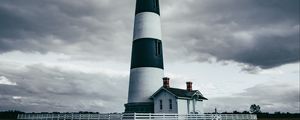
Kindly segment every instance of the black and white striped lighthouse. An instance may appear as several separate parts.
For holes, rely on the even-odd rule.
[[[136,3],[133,40],[132,53],[131,62],[130,77],[128,97],[128,102],[125,106],[125,112],[131,112],[140,113],[140,112],[144,113],[153,112],[153,101],[149,98],[153,93],[161,87],[161,80],[164,75],[163,54],[162,49],[161,32],[160,15],[159,4],[159,0],[137,0]]]

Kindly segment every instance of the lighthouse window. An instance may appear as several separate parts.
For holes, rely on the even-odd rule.
[[[161,50],[162,52],[161,48],[162,46],[160,40],[158,43],[158,55],[161,55]]]
[[[163,109],[162,100],[160,100],[160,110],[162,110]]]
[[[155,9],[159,7],[158,4],[159,2],[157,0],[153,0],[154,6]]]
[[[172,99],[169,99],[169,108],[171,111],[172,107]]]
[[[156,41],[155,43],[156,51],[156,56],[157,56],[161,55],[162,49],[161,51],[162,46],[160,41]]]

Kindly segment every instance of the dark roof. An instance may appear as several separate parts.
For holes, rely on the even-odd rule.
[[[161,90],[163,90],[163,89],[168,91],[173,94],[177,97],[184,98],[188,98],[188,99],[193,97],[196,93],[198,93],[197,96],[199,101],[200,100],[207,100],[207,98],[206,98],[201,94],[199,90],[195,90],[189,91],[185,89],[171,88],[161,87],[153,96]]]

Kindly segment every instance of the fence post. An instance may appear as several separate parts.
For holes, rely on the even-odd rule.
[[[134,120],[136,120],[136,113],[134,113]]]

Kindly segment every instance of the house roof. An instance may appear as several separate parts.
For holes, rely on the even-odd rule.
[[[189,99],[193,98],[194,96],[198,97],[198,100],[209,100],[203,96],[199,90],[195,90],[189,91],[185,89],[173,88],[162,87],[151,96],[152,98],[162,90],[164,90],[172,94],[178,98]]]

